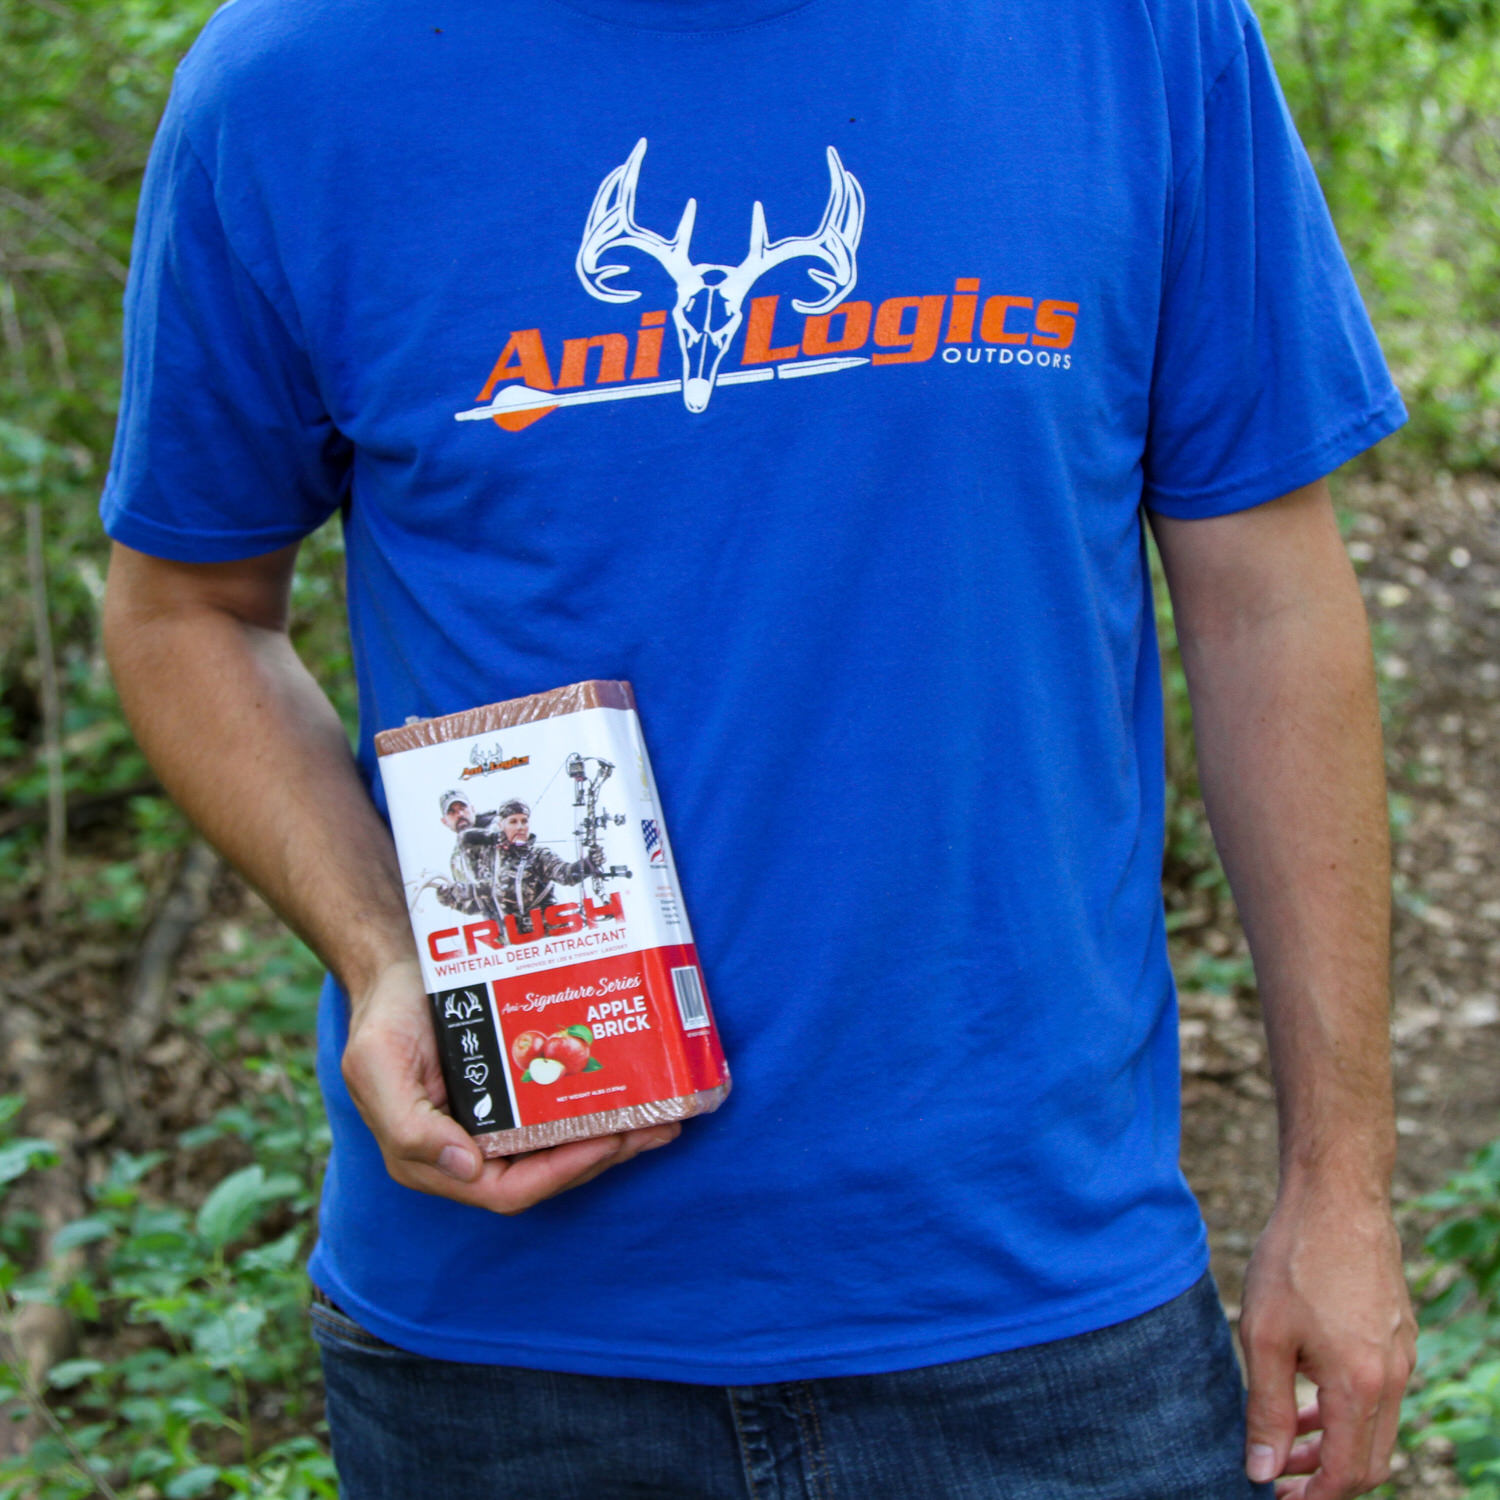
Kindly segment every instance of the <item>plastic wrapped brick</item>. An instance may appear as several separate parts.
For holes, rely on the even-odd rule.
[[[693,942],[630,684],[591,681],[383,731],[374,739],[452,1112],[491,1157],[687,1118],[715,1109],[729,1093],[730,1080]]]

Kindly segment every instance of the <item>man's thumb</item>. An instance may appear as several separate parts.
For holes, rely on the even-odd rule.
[[[444,1145],[435,1165],[446,1175],[462,1182],[471,1182],[478,1175],[479,1163],[475,1153],[453,1144]]]
[[[391,1092],[380,1101],[387,1106],[383,1114],[377,1108],[367,1111],[373,1130],[380,1136],[392,1174],[398,1181],[405,1180],[397,1164],[435,1168],[449,1178],[462,1183],[470,1183],[479,1176],[483,1165],[480,1154],[460,1125],[424,1096],[402,1098],[399,1092]]]
[[[1246,1471],[1252,1482],[1265,1483],[1277,1478],[1285,1468],[1296,1433],[1297,1414],[1295,1386],[1296,1364],[1295,1349],[1278,1341],[1256,1341],[1248,1335],[1244,1342],[1250,1387],[1246,1415]]]
[[[467,1135],[450,1116],[438,1110],[427,1099],[420,1100],[413,1111],[412,1132],[407,1142],[408,1150],[404,1153],[408,1160],[429,1162],[445,1175],[462,1183],[472,1182],[481,1172],[482,1159]]]

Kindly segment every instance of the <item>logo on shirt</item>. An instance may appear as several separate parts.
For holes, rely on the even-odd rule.
[[[625,264],[600,264],[601,257],[625,248],[639,249],[657,260],[676,286],[676,300],[670,314],[681,356],[683,402],[689,411],[702,412],[709,402],[724,356],[743,321],[743,301],[754,283],[769,269],[794,258],[816,258],[829,269],[810,268],[810,276],[825,289],[823,298],[792,301],[793,309],[810,316],[828,312],[849,294],[857,280],[856,251],[864,221],[865,199],[860,183],[844,167],[834,147],[826,148],[832,188],[823,220],[813,235],[769,241],[763,204],[754,202],[748,255],[736,266],[694,262],[689,251],[698,201],[690,197],[671,240],[636,224],[635,195],[648,141],[642,137],[625,162],[603,179],[587,221],[574,267],[587,292],[603,301],[624,304],[642,295],[611,284],[630,269]]]
[[[675,290],[674,306],[641,314],[629,376],[630,338],[618,331],[564,340],[556,377],[540,327],[512,331],[477,399],[484,404],[455,414],[456,421],[492,420],[505,430],[518,431],[560,407],[678,393],[689,413],[702,413],[719,386],[823,375],[865,367],[932,360],[942,338],[944,363],[997,363],[1069,368],[1078,303],[1009,295],[989,295],[980,311],[979,278],[958,278],[949,294],[889,297],[876,308],[870,301],[847,301],[857,279],[857,251],[865,220],[865,190],[831,145],[825,148],[831,188],[822,220],[813,233],[770,240],[763,203],[754,202],[747,255],[736,265],[694,261],[690,251],[698,200],[690,197],[670,238],[636,221],[636,194],[648,142],[643,136],[623,163],[603,177],[588,213],[574,266],[585,291],[602,302],[620,304],[638,300],[642,291],[616,284],[632,268],[604,258],[625,250],[641,251],[661,266]],[[777,345],[778,295],[747,298],[755,283],[771,268],[796,259],[814,260],[807,272],[824,294],[790,301],[803,322],[796,341]],[[658,379],[668,318],[677,337],[679,373],[676,379]],[[723,369],[727,354],[743,328],[739,368]],[[592,384],[588,380],[590,354],[599,351]],[[872,342],[876,353],[857,353]]]

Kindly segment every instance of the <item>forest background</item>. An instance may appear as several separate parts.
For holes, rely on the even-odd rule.
[[[198,841],[163,795],[124,726],[101,655],[99,611],[107,551],[95,514],[119,397],[120,307],[140,176],[175,64],[213,8],[205,0],[0,0],[0,1047],[0,1498],[334,1495],[303,1274],[326,1139],[311,1055],[318,964]],[[1421,1369],[1407,1408],[1394,1495],[1500,1500],[1500,1144],[1489,1145],[1500,1100],[1500,907],[1483,885],[1494,874],[1500,545],[1500,0],[1266,0],[1259,8],[1289,98],[1410,409],[1411,425],[1338,483],[1336,498],[1375,621],[1398,847],[1396,1037],[1404,1151],[1399,1208],[1424,1322]],[[1274,1189],[1274,1130],[1251,972],[1197,795],[1188,708],[1165,604],[1159,616],[1168,669],[1171,817],[1165,888],[1183,1002],[1186,1166],[1210,1217],[1218,1275],[1232,1316],[1245,1254]],[[342,617],[342,552],[336,526],[307,543],[295,590],[295,640],[352,728],[353,687]]]

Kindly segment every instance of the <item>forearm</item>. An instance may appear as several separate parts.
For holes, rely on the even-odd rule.
[[[159,596],[112,581],[105,640],[121,700],[138,740],[172,796],[201,830],[314,948],[354,996],[366,991],[384,967],[413,955],[403,891],[391,841],[362,784],[337,715],[274,619],[246,619],[222,602]]]
[[[1200,774],[1209,816],[1248,938],[1268,1029],[1280,1119],[1283,1192],[1310,1182],[1384,1200],[1395,1150],[1388,1038],[1389,859],[1383,759],[1368,629],[1356,582],[1334,534],[1312,538],[1327,554],[1305,572],[1295,559],[1276,583],[1210,597],[1184,584],[1178,620],[1198,742]]]

